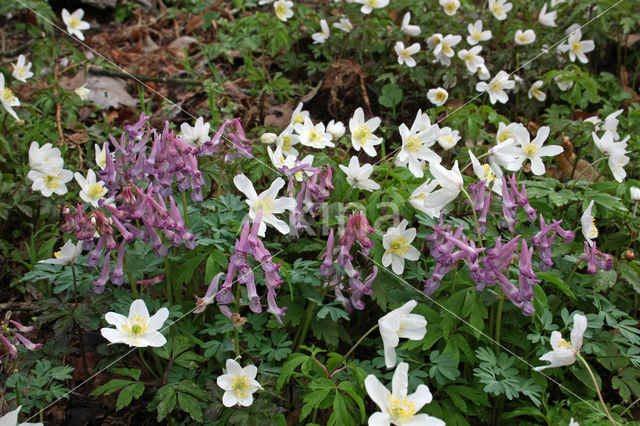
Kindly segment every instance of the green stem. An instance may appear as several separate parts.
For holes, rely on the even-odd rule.
[[[351,348],[344,356],[343,359],[343,363],[347,364],[346,363],[346,360],[354,351],[364,340],[365,338],[379,327],[378,323],[377,323],[367,331]]]
[[[74,289],[74,304],[72,310],[72,322],[75,328],[76,326],[78,330],[79,341],[80,340],[79,344],[81,355],[83,370],[84,375],[87,376],[88,372],[86,357],[86,353],[84,344],[82,328],[80,324],[77,324],[75,316],[75,311],[77,307],[77,278],[74,265],[75,264],[71,263],[70,264],[72,272]]]
[[[15,386],[14,391],[15,389],[16,402],[17,406],[21,406],[21,395],[18,381],[16,380]],[[15,369],[13,373],[17,373],[19,369]]]
[[[482,236],[480,232],[479,224],[477,215],[475,210],[475,206],[468,192],[463,188],[461,188],[461,190],[464,194],[468,200],[470,202],[474,218],[474,220],[476,227],[476,231],[478,238],[480,248],[483,248],[483,245]]]
[[[160,380],[160,378],[156,372],[151,368],[145,359],[142,350],[142,348],[138,348],[139,350],[138,354],[141,361],[147,370],[158,380]]]
[[[123,267],[128,278],[131,288],[133,294],[136,299],[138,299],[139,295],[134,278],[132,273],[128,267],[126,259],[126,256],[124,256],[123,261]]]
[[[505,294],[501,294],[498,304],[497,310],[495,327],[495,331],[494,335],[496,344],[496,349],[499,353],[500,347],[501,322],[502,316],[503,306]]]
[[[169,257],[168,252],[164,259],[165,279],[166,290],[167,296],[167,300],[171,303],[173,303],[173,292],[170,278],[170,274],[171,270],[168,255]]]
[[[236,357],[240,356],[239,332],[239,327],[234,324],[234,339],[235,353]],[[236,313],[240,314],[239,313],[240,305],[240,294],[241,288],[239,282],[236,282],[235,306]]]
[[[592,379],[595,386],[595,389],[598,395],[600,401],[607,416],[613,425],[616,426],[616,422],[613,419],[605,403],[601,393],[599,389],[599,386],[595,377],[591,369],[585,359],[578,352],[577,356],[583,363]]]
[[[182,197],[183,212],[185,227],[186,225],[187,230],[190,228],[188,212],[188,207],[187,202],[186,191],[183,191],[181,195]]]
[[[572,278],[581,262],[582,262],[582,259],[579,259],[574,266],[569,275],[566,281],[566,284],[569,285]]]
[[[300,335],[294,346],[294,350],[298,351],[297,350],[301,344],[305,341],[311,321],[317,305],[315,302],[311,302],[307,308],[301,329]]]

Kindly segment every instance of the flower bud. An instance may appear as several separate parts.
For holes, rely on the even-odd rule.
[[[338,139],[344,135],[346,131],[345,127],[343,123],[339,121],[335,123],[333,119],[328,123],[327,128],[327,132],[331,134],[334,141]]]
[[[275,143],[277,136],[275,133],[268,132],[263,134],[260,137],[260,142],[263,144],[267,145]]]
[[[640,201],[640,188],[636,187],[631,187],[630,190],[631,200],[632,202],[636,202]]]

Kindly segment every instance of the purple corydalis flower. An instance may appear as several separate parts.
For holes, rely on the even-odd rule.
[[[334,273],[333,266],[333,260],[334,238],[334,233],[332,228],[329,234],[327,242],[327,247],[326,251],[322,256],[323,261],[320,267],[320,271],[321,275],[326,276],[330,276]]]
[[[347,247],[347,251],[349,252],[354,242],[357,241],[363,250],[364,255],[368,255],[371,248],[374,244],[372,240],[368,237],[375,232],[373,228],[369,223],[364,213],[361,211],[352,215],[348,220],[343,233],[339,239],[339,244]]]
[[[214,277],[210,283],[206,292],[203,298],[195,296],[196,300],[196,307],[193,312],[197,314],[203,312],[209,304],[213,303],[215,297],[218,292],[219,284],[220,279],[225,275],[222,271],[216,275]]]
[[[111,251],[107,251],[104,257],[103,267],[102,268],[102,272],[98,280],[94,280],[92,283],[94,287],[94,291],[97,295],[103,293],[106,287],[106,283],[109,278],[110,264],[110,259]]]
[[[42,343],[35,344],[30,340],[19,333],[15,332],[14,335],[20,342],[22,344],[28,349],[31,350],[36,350],[40,349],[43,345]]]
[[[565,230],[560,227],[562,220],[553,220],[550,224],[546,224],[543,216],[540,214],[540,231],[532,237],[532,243],[535,248],[538,249],[538,254],[541,260],[539,267],[541,271],[548,271],[553,266],[552,253],[552,244],[555,237],[556,233],[562,237],[566,243],[572,242],[575,237],[574,232],[570,230]]]
[[[586,240],[585,242],[584,253],[580,255],[580,259],[587,262],[588,265],[587,270],[590,274],[597,274],[597,268],[601,268],[602,270],[607,271],[613,270],[614,263],[614,259],[612,255],[603,253],[597,249],[595,240],[591,248]]]
[[[18,353],[17,349],[4,335],[0,333],[0,340],[7,349],[9,353],[11,358],[16,358]]]

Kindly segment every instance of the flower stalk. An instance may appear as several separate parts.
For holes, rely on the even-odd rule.
[[[617,424],[612,417],[605,403],[599,388],[599,386],[594,374],[585,359],[578,353],[576,358],[580,359],[585,366],[593,382],[600,401],[607,416],[613,425],[616,426]]]

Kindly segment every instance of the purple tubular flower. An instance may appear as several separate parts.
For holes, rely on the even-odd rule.
[[[475,231],[481,234],[486,234],[486,224],[488,212],[489,212],[491,197],[490,193],[486,193],[486,187],[484,179],[483,181],[469,185],[469,192],[471,200],[474,206],[475,211],[478,216],[478,225],[480,229]],[[469,203],[468,199],[466,203]]]
[[[268,307],[267,311],[271,313],[276,316],[276,318],[280,324],[283,324],[281,317],[284,316],[287,307],[280,308],[278,307],[275,299],[276,293],[272,288],[267,288],[267,297]]]
[[[204,311],[209,304],[213,303],[215,297],[218,292],[219,284],[220,279],[225,275],[222,271],[216,275],[214,277],[209,285],[207,290],[203,298],[195,296],[196,300],[196,309],[194,309],[193,313],[200,313]]]
[[[580,259],[587,262],[588,266],[587,271],[591,274],[597,274],[597,268],[601,268],[602,270],[607,271],[613,270],[614,263],[614,259],[612,255],[603,253],[597,249],[597,245],[594,240],[593,245],[591,248],[586,240],[584,246],[584,253],[580,255]]]
[[[33,326],[25,326],[18,322],[13,320],[9,320],[10,323],[14,326],[21,332],[30,332],[35,330],[35,327]]]
[[[517,206],[514,194],[509,191],[509,187],[506,180],[504,176],[502,176],[502,195],[503,201],[502,205],[503,209],[503,217],[500,223],[501,226],[508,229],[511,234],[515,233],[515,225],[518,221],[516,218]]]
[[[11,358],[16,358],[18,354],[18,350],[17,349],[4,335],[0,333],[0,340],[7,349],[9,353]]]
[[[19,333],[15,332],[14,335],[28,350],[38,350],[44,345],[41,343],[35,344],[30,340]]]
[[[89,254],[87,262],[89,266],[95,267],[99,265],[100,259],[102,256],[102,252],[103,252],[106,239],[102,237],[100,237],[93,251]]]
[[[509,182],[512,192],[515,197],[516,202],[518,206],[523,207],[529,221],[535,221],[536,217],[536,210],[532,208],[527,197],[525,184],[523,181],[521,185],[521,190],[519,193],[517,189],[517,184],[515,178],[515,174],[512,174],[509,178]]]
[[[532,288],[541,280],[537,280],[537,275],[532,268],[532,260],[533,248],[529,249],[526,240],[523,239],[520,253],[519,266],[520,275],[519,278],[519,291],[516,304],[522,307],[524,315],[531,316],[535,310],[531,302],[534,298],[534,294]]]
[[[334,233],[332,228],[328,237],[327,243],[327,247],[326,251],[322,256],[323,261],[320,267],[320,271],[321,275],[326,276],[331,276],[333,273],[333,260],[334,238]]]
[[[124,257],[126,245],[126,240],[123,240],[120,244],[118,251],[117,258],[116,266],[114,270],[111,274],[111,282],[115,285],[121,285],[123,282],[123,267]]]
[[[106,283],[109,277],[110,263],[110,256],[111,252],[109,250],[104,257],[104,261],[100,278],[98,280],[94,280],[92,283],[94,287],[94,291],[97,295],[103,293],[106,286]]]

